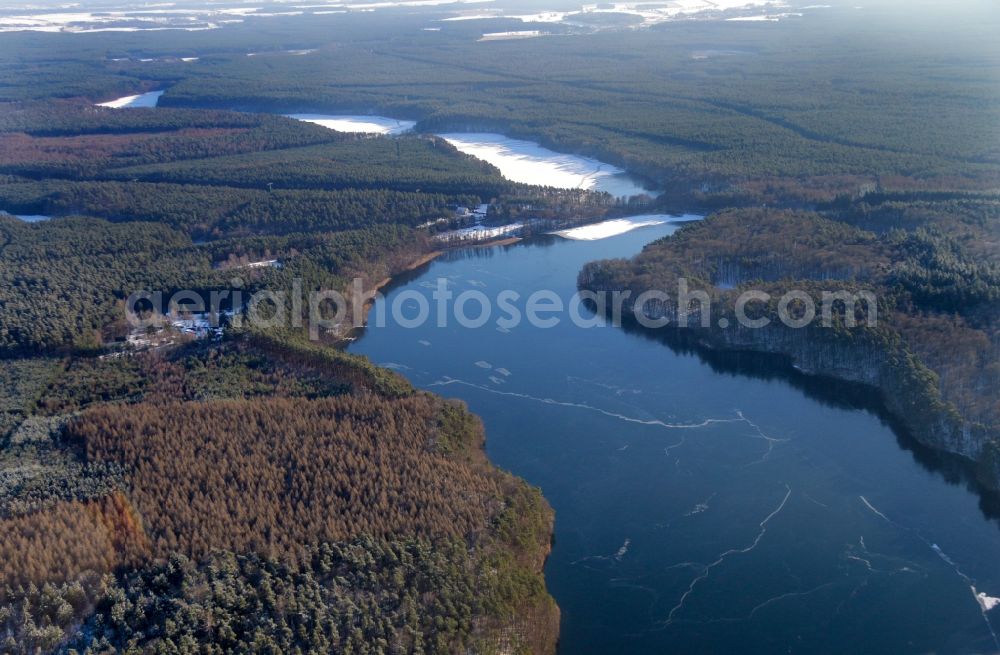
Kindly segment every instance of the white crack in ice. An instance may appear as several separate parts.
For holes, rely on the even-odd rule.
[[[674,622],[676,614],[683,609],[684,604],[700,583],[709,577],[711,570],[722,564],[730,557],[734,555],[745,554],[755,549],[767,531],[768,523],[783,510],[792,492],[791,488],[786,484],[786,493],[779,505],[759,523],[760,530],[756,536],[749,545],[742,548],[729,549],[718,556],[716,560],[704,566],[700,574],[691,581],[688,588],[680,598],[675,606],[671,609],[662,625],[667,626]]]

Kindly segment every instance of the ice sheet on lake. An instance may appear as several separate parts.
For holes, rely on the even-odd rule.
[[[533,38],[547,35],[550,33],[537,30],[521,30],[517,31],[511,31],[484,33],[478,41],[494,41]]]
[[[1000,605],[1000,598],[992,597],[983,592],[978,592],[975,586],[972,586],[971,589],[981,607],[983,612],[987,612]]]
[[[313,123],[331,129],[342,132],[392,135],[404,133],[411,130],[415,125],[415,121],[399,120],[382,116],[310,114],[292,114],[287,116],[297,120]]]
[[[461,10],[456,6],[488,3],[493,0],[405,0],[396,2],[344,3],[340,2],[298,5],[287,11],[266,11],[267,7],[213,5],[209,7],[173,7],[171,3],[159,5],[122,3],[108,5],[98,10],[86,11],[78,3],[47,7],[35,5],[8,8],[8,14],[0,17],[0,32],[32,31],[58,33],[132,32],[172,30],[195,31],[218,29],[228,24],[244,22],[251,19],[312,15],[341,14],[405,8],[418,8],[455,5],[455,15],[444,20],[470,20],[502,17],[521,21],[526,24],[556,24],[573,25],[575,17],[605,14],[630,14],[638,17],[644,26],[680,19],[729,17],[738,12],[786,9],[788,4],[780,0],[677,0],[661,3],[641,1],[579,5],[577,9],[539,6],[530,13],[505,13],[499,9],[492,11]],[[517,32],[495,33],[487,39],[537,37],[542,32],[523,31]],[[774,14],[778,19],[792,14]],[[810,8],[826,6],[813,4]]]
[[[765,14],[749,16],[743,16],[727,18],[726,20],[732,22],[778,22],[784,18],[793,17],[802,17],[803,13],[791,12],[784,12],[786,13],[770,14]]]
[[[638,228],[658,225],[670,222],[675,222],[699,220],[700,216],[692,215],[674,216],[663,214],[648,214],[608,220],[596,223],[557,231],[553,234],[572,240],[597,240],[619,235]]]
[[[508,18],[517,19],[527,23],[557,23],[563,21],[571,13],[562,11],[545,11],[534,14],[520,15],[513,15]]]
[[[369,10],[389,8],[416,7],[431,7],[440,5],[463,4],[476,4],[492,2],[494,0],[398,0],[394,1],[388,0],[384,1],[367,3],[357,3],[342,5],[348,9],[365,11]]]
[[[697,423],[671,423],[653,418],[648,419],[629,416],[584,403],[564,401],[517,392],[501,391],[459,379],[446,376],[442,379],[428,385],[428,387],[441,387],[455,385],[460,385],[494,394],[522,399],[553,406],[578,409],[593,412],[628,423],[660,427],[669,430],[689,430],[706,428],[719,424],[748,423],[747,419],[740,417],[728,419],[707,418]],[[493,368],[487,361],[476,362],[477,366]]]
[[[441,22],[459,22],[473,20],[477,20],[492,19],[502,17],[502,13],[498,10],[493,12],[485,13],[463,14],[443,19],[441,19]]]
[[[495,133],[446,133],[439,135],[462,152],[476,157],[496,166],[504,177],[514,182],[568,189],[588,189],[598,191],[606,191],[617,197],[651,193],[627,177],[622,169],[591,158],[555,152],[530,141],[514,139]]]
[[[685,517],[690,517],[706,512],[710,507],[710,503],[717,494],[714,493],[703,501],[697,504],[683,516]]]
[[[161,96],[163,95],[164,91],[152,91],[145,93],[121,97],[116,99],[97,104],[97,106],[113,108],[149,108],[156,107]]]
[[[462,241],[485,241],[509,235],[513,235],[524,228],[524,224],[519,222],[505,225],[495,226],[474,225],[468,227],[444,232],[437,234],[434,238],[439,241],[445,242]]]
[[[905,531],[913,534],[935,552],[939,558],[952,568],[957,575],[968,585],[971,592],[980,609],[983,620],[997,648],[996,652],[1000,652],[1000,638],[993,626],[988,613],[999,604],[1000,600],[977,591],[974,580],[960,568],[959,564],[943,551],[939,545],[929,540],[918,531],[895,522],[874,506],[864,495],[858,496],[863,504],[873,513],[890,524]]]
[[[759,530],[756,536],[747,546],[740,548],[732,548],[720,554],[716,560],[703,567],[701,573],[693,579],[674,607],[669,612],[662,625],[673,624],[675,615],[682,610],[688,598],[700,583],[707,579],[713,569],[721,565],[732,556],[745,554],[754,550],[760,543],[767,531],[768,525],[785,507],[792,493],[791,488],[786,485],[786,493],[778,507],[765,517],[759,524]]]
[[[172,30],[197,31],[216,29],[225,24],[242,22],[247,16],[264,17],[295,15],[303,12],[260,12],[258,7],[235,6],[227,7],[219,4],[204,8],[194,7],[173,7],[171,3],[155,5],[124,2],[118,4],[110,3],[98,10],[84,11],[78,3],[49,7],[34,5],[25,5],[20,8],[33,13],[11,14],[0,16],[0,32],[30,31],[80,34],[106,32],[131,32]]]
[[[581,5],[575,10],[559,10],[542,6],[540,11],[528,14],[506,13],[500,9],[488,11],[462,13],[443,20],[448,21],[481,20],[503,18],[530,23],[564,24],[569,25],[580,24],[579,18],[599,16],[607,14],[625,14],[637,17],[643,27],[674,20],[731,18],[737,13],[766,9],[784,9],[790,5],[781,0],[674,0],[670,2],[619,2]],[[771,19],[778,20],[796,14],[784,13],[775,13]]]

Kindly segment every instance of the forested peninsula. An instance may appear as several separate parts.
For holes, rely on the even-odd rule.
[[[1000,405],[997,398],[1000,267],[993,261],[974,258],[950,236],[926,226],[910,231],[896,229],[878,234],[813,213],[778,210],[744,209],[723,211],[652,244],[633,260],[612,260],[589,263],[579,275],[579,287],[593,292],[631,292],[634,299],[649,290],[665,290],[671,298],[623,305],[628,319],[666,320],[666,324],[652,329],[670,338],[713,350],[762,352],[778,356],[800,372],[858,383],[871,387],[900,427],[922,444],[973,461],[976,479],[991,490],[1000,489]],[[812,299],[815,317],[807,318],[802,300],[793,300],[786,307],[790,321],[783,323],[779,314],[783,295],[793,290]],[[686,307],[679,304],[678,283],[682,278],[692,294],[700,293],[708,302],[693,300]],[[749,322],[736,315],[737,299],[746,292],[767,294],[743,307]],[[835,298],[847,293],[824,307],[823,297]]]

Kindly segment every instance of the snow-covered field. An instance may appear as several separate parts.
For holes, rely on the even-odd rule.
[[[154,31],[172,29],[190,31],[214,29],[225,23],[242,22],[244,17],[258,11],[258,7],[219,7],[210,9],[194,8],[174,8],[172,3],[154,8],[144,5],[132,5],[127,3],[107,3],[105,7],[94,7],[92,11],[65,11],[66,8],[80,8],[76,3],[45,11],[42,7],[27,6],[22,9],[37,10],[33,13],[14,13],[9,10],[0,15],[0,32],[31,31],[77,33]]]
[[[288,116],[294,119],[312,123],[331,129],[343,132],[385,134],[392,135],[404,133],[412,129],[415,125],[415,121],[398,120],[380,116],[305,114],[292,114]]]
[[[152,91],[146,93],[126,96],[102,103],[98,103],[98,106],[114,108],[149,108],[156,107],[160,97],[165,92],[161,91]]]
[[[725,19],[730,22],[778,22],[783,19],[790,17],[801,17],[804,15],[800,12],[786,12],[782,13],[753,15],[751,16],[739,16]]]
[[[217,29],[227,24],[242,23],[248,19],[296,16],[306,14],[331,14],[372,11],[405,7],[413,8],[476,4],[494,0],[406,0],[362,3],[342,2],[302,5],[299,0],[276,0],[272,3],[264,3],[259,0],[235,0],[229,7],[221,2],[204,5],[164,2],[94,0],[85,6],[77,2],[49,6],[31,3],[0,6],[0,32],[33,31],[70,33],[125,32],[168,30],[195,31]],[[291,5],[286,11],[282,5]]]
[[[135,0],[96,0],[86,5],[75,3],[46,5],[30,3],[0,6],[0,32],[34,31],[64,33],[123,32],[171,30],[195,31],[216,29],[250,20],[292,16],[345,14],[398,9],[441,11],[455,14],[442,20],[469,20],[499,18],[515,19],[527,23],[544,23],[583,26],[583,21],[574,22],[578,17],[605,14],[629,14],[640,18],[642,27],[673,20],[698,19],[730,19],[742,17],[759,20],[778,20],[797,15],[796,11],[827,8],[828,5],[796,5],[793,0],[674,0],[663,2],[636,1],[581,4],[575,9],[570,6],[553,7],[540,3],[526,12],[523,3],[504,10],[502,0],[410,0],[363,2],[332,1],[302,4],[302,0],[276,0],[266,4],[258,0],[234,0],[206,6],[171,2],[148,3]]]
[[[500,169],[503,176],[515,182],[569,189],[577,188],[608,192],[617,197],[637,195],[650,192],[628,177],[623,170],[597,160],[580,156],[557,153],[530,141],[512,139],[501,134],[485,133],[447,133],[439,135],[462,152],[484,160]]]
[[[607,220],[601,222],[557,231],[553,233],[564,238],[574,240],[597,240],[612,237],[639,228],[669,223],[684,222],[703,219],[700,215],[687,214],[679,216],[675,216],[663,214],[647,214]]]

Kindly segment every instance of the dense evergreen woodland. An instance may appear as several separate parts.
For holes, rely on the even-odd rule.
[[[115,110],[67,102],[51,104],[25,103],[0,107],[0,172],[8,175],[0,192],[0,205],[12,213],[85,214],[118,222],[144,220],[165,223],[200,240],[247,234],[279,234],[297,231],[335,231],[384,224],[413,225],[452,215],[447,207],[487,201],[513,189],[492,167],[460,154],[441,140],[414,138],[388,139],[356,137],[279,116],[196,110]]]
[[[463,406],[417,392],[395,374],[328,347],[311,344],[298,337],[242,333],[220,343],[201,343],[133,357],[19,360],[19,395],[6,398],[5,408],[22,420],[5,441],[0,533],[0,650],[16,653],[46,652],[65,645],[89,652],[284,652],[394,652],[403,653],[502,652],[513,648],[545,653],[553,648],[559,614],[541,583],[540,568],[548,548],[552,512],[536,490],[489,465],[482,451],[483,427]]]
[[[876,292],[881,323],[865,327],[870,308],[837,306],[834,330],[697,331],[696,342],[775,353],[815,373],[860,374],[927,444],[974,458],[983,481],[1000,487],[1000,356],[1000,101],[1000,27],[996,14],[955,11],[941,3],[910,15],[905,26],[878,8],[832,8],[821,17],[777,22],[677,21],[639,29],[628,15],[589,34],[507,20],[438,22],[438,8],[259,18],[209,31],[0,33],[0,210],[54,217],[35,224],[0,214],[0,653],[552,653],[559,616],[539,573],[550,544],[552,513],[537,490],[489,465],[482,452],[483,427],[465,408],[414,390],[403,377],[332,347],[338,332],[311,343],[298,328],[259,333],[230,325],[219,338],[195,340],[166,331],[137,334],[124,323],[123,302],[132,291],[248,289],[341,289],[355,276],[371,287],[434,250],[427,224],[457,227],[455,207],[490,202],[497,219],[590,217],[624,210],[605,195],[518,185],[431,134],[442,131],[494,131],[619,165],[665,193],[642,210],[721,210],[628,261],[594,262],[580,275],[582,287],[666,290],[682,274],[724,302],[751,284],[779,295],[793,286],[817,294],[836,288]],[[350,136],[279,115],[299,112],[377,114],[418,121],[414,133],[397,137]],[[165,91],[155,109],[109,109],[94,104],[150,90]],[[536,39],[479,42],[483,30],[538,29],[556,33]],[[775,302],[754,309],[773,318]]]
[[[163,224],[147,222],[110,223],[97,218],[71,217],[29,225],[9,216],[0,216],[0,350],[10,353],[93,349],[122,335],[128,328],[124,320],[124,302],[130,293],[145,290],[162,291],[167,298],[177,290],[205,291],[232,288],[232,280],[239,277],[248,292],[263,287],[291,290],[294,279],[301,279],[304,289],[341,289],[356,275],[379,281],[403,261],[426,249],[426,239],[406,227],[388,224],[341,232],[298,233],[274,237],[220,240],[196,246],[186,234]],[[283,267],[244,268],[246,262],[281,257]]]

